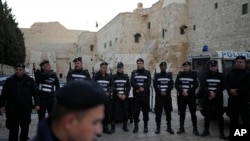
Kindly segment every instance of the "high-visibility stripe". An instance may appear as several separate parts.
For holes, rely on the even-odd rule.
[[[161,89],[161,91],[166,91],[166,89]]]
[[[180,78],[180,81],[194,81],[194,79],[190,78]]]
[[[143,86],[143,83],[137,83],[137,85],[142,86]]]
[[[168,88],[168,86],[166,85],[160,85],[160,88]]]
[[[124,92],[122,91],[118,91],[118,94],[124,94]]]
[[[72,73],[72,77],[82,78],[86,78],[86,76],[85,75],[73,74]]]
[[[44,84],[42,84],[42,87],[45,87],[52,88],[52,85]]]
[[[98,80],[97,83],[104,83],[109,84],[109,81],[103,80]]]
[[[116,88],[116,90],[124,90],[124,88]]]
[[[128,81],[126,80],[115,80],[114,83],[126,83]]]
[[[170,79],[168,78],[159,78],[156,80],[161,81],[170,81]]]
[[[221,80],[215,79],[207,79],[206,82],[217,82],[217,83],[221,82]]]
[[[43,88],[42,87],[42,91],[48,92],[52,92],[52,90],[51,89]]]
[[[218,88],[209,87],[208,90],[216,90]]]
[[[181,89],[184,91],[188,91],[188,89]]]
[[[189,86],[187,85],[183,85],[180,87],[185,88],[189,88]]]
[[[146,76],[136,76],[133,78],[137,79],[138,78],[145,79],[149,78]]]

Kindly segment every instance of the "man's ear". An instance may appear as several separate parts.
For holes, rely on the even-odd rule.
[[[77,123],[77,122],[76,118],[74,114],[68,114],[64,116],[62,120],[63,125],[66,130],[71,130],[73,126],[74,127]]]

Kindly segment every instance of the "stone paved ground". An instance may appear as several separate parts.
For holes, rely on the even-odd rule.
[[[189,111],[187,111],[185,123],[185,127],[186,133],[179,135],[176,134],[172,135],[167,132],[166,133],[165,115],[163,115],[162,122],[162,128],[161,132],[158,136],[154,133],[156,126],[154,120],[155,116],[154,113],[150,113],[149,132],[147,133],[143,133],[143,124],[144,123],[140,122],[140,127],[139,132],[135,134],[133,133],[132,132],[133,128],[133,124],[129,124],[128,126],[130,130],[128,133],[123,131],[121,128],[123,124],[117,124],[116,129],[116,133],[109,135],[104,134],[102,137],[98,138],[99,141],[212,141],[210,140],[217,141],[221,141],[218,136],[219,136],[219,132],[218,128],[217,123],[216,121],[211,122],[210,131],[210,136],[204,138],[202,137],[197,137],[192,134],[192,130],[193,130]],[[179,117],[177,113],[176,98],[173,93],[172,97],[173,99],[172,127],[176,133],[177,129],[178,131],[179,125]],[[4,116],[0,116],[0,141],[7,141],[8,135],[8,130],[4,127],[4,123],[5,119]],[[29,136],[32,137],[34,136],[36,132],[37,120],[37,114],[32,114],[32,122],[30,126],[30,129]],[[199,111],[197,111],[198,125],[198,129],[201,133],[203,130],[203,125],[204,119],[201,115]],[[228,117],[224,114],[225,120],[225,134],[228,135],[228,129],[229,121]]]

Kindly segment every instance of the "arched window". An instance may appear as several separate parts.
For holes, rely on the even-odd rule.
[[[142,34],[138,33],[134,35],[135,41],[135,43],[139,43],[139,42],[141,35]]]

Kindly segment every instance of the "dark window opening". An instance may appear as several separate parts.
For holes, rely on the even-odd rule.
[[[90,45],[90,51],[93,51],[94,49],[94,45]]]
[[[162,29],[162,38],[166,37],[165,36],[165,31],[166,30]]]
[[[216,4],[214,6],[216,10],[218,7],[218,3],[214,3]]]
[[[139,43],[140,37],[141,39],[141,35],[142,34],[138,33],[134,35],[135,39],[135,42],[138,43]]]
[[[117,42],[118,38],[115,38],[115,44]]]
[[[242,6],[242,15],[248,14],[248,3],[244,4]]]
[[[193,25],[193,29],[195,32],[196,28],[196,25]]]
[[[180,33],[181,35],[185,34],[185,30],[187,27],[188,26],[184,25],[180,27]]]
[[[149,21],[148,23],[148,29],[152,28],[151,27],[151,23]]]
[[[106,43],[104,43],[104,48],[106,48]]]
[[[112,44],[112,41],[109,41],[109,45],[111,48]]]

